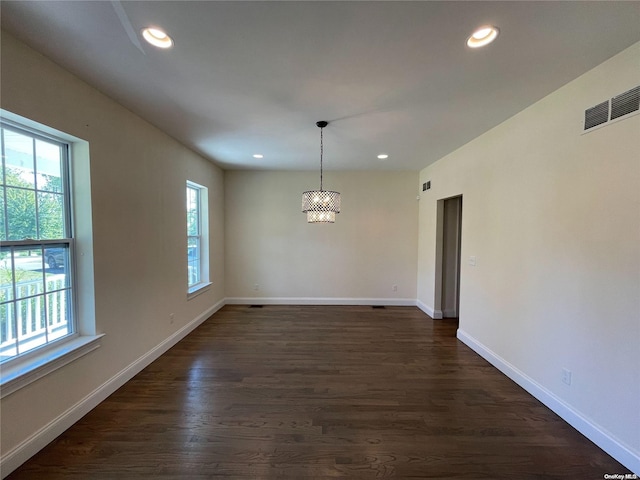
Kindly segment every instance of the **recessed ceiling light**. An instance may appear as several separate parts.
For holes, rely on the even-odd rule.
[[[260,159],[264,158],[263,157],[263,155],[261,154],[255,154],[254,153],[253,158]]]
[[[487,45],[492,42],[496,39],[499,33],[499,28],[492,26],[483,26],[476,30],[467,40],[467,45],[472,48],[478,48]]]
[[[380,154],[376,156],[378,157],[376,158],[381,159],[386,159],[390,156],[387,154]]]
[[[145,40],[152,45],[156,46],[156,47],[165,49],[173,46],[173,42],[172,38],[163,31],[157,28],[149,27],[142,30],[142,35]]]

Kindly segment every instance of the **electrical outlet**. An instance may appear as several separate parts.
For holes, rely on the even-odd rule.
[[[169,314],[170,324],[173,324],[174,322],[174,318],[175,314],[173,313],[171,313]]]
[[[398,287],[397,285],[393,285],[392,287],[392,291],[396,292],[398,291]]]
[[[572,372],[569,370],[565,368],[563,368],[562,371],[562,382],[566,384],[567,385],[571,385],[572,376]]]
[[[253,287],[254,291],[259,291],[260,289],[260,288],[259,284],[255,283]]]

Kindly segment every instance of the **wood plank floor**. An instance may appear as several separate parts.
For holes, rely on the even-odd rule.
[[[455,338],[456,324],[449,321],[433,321],[414,307],[368,307],[266,306],[260,309],[243,306],[226,306],[181,342],[138,375],[11,475],[9,479],[200,479],[220,477],[238,479],[384,478],[551,479],[602,479],[604,474],[629,472]]]

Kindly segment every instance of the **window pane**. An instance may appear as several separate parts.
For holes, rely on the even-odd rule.
[[[13,283],[14,279],[11,258],[11,252],[9,247],[2,247],[0,251],[0,303],[8,301],[13,299]]]
[[[69,334],[73,333],[69,264],[69,244],[57,244],[5,247],[0,252],[0,326],[0,361],[6,360]],[[47,264],[43,273],[43,261]],[[16,351],[16,338],[19,345]]]
[[[198,216],[197,211],[193,212],[187,212],[187,235],[195,236],[199,234],[198,229]]]
[[[191,286],[200,282],[200,243],[198,237],[188,237],[188,256],[187,254],[188,261],[188,286]]]
[[[187,190],[187,235],[193,236],[199,235],[199,197],[197,189],[188,187]]]
[[[44,310],[44,296],[38,296],[33,298],[20,300],[16,302],[16,309],[18,329],[18,338],[19,342],[18,346],[19,354],[45,344],[47,341],[47,337],[43,314]]]
[[[11,185],[35,189],[33,138],[10,130],[3,129],[4,137],[4,151],[6,166],[6,181],[7,185]]]
[[[6,195],[8,222],[8,240],[21,240],[29,238],[33,239],[37,238],[35,191],[16,188],[6,187]]]
[[[15,290],[17,299],[23,298],[44,293],[44,281],[42,255],[42,247],[35,247],[14,247],[13,252]]]
[[[0,362],[17,355],[16,340],[16,336],[17,338],[14,310],[15,304],[13,302],[5,304],[0,304]]]
[[[40,140],[36,140],[36,167],[37,173],[36,180],[38,189],[52,192],[63,193],[63,188],[61,163],[62,153],[62,149],[60,145],[54,144]]]
[[[72,332],[69,313],[70,301],[70,290],[63,290],[52,293],[46,295],[47,311],[47,324],[49,341],[56,339],[69,334]]]
[[[38,192],[37,196],[38,202],[39,236],[40,239],[56,239],[65,238],[64,231],[64,199],[63,195],[54,193],[48,193]]]
[[[45,262],[47,285],[47,291],[57,290],[69,286],[69,251],[67,243],[58,245],[47,245],[44,251],[45,255]]]

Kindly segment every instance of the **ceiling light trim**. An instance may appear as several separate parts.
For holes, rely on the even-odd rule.
[[[467,46],[471,48],[479,48],[487,45],[493,42],[499,36],[500,30],[496,27],[492,25],[484,25],[484,26],[477,28],[471,36],[469,36],[466,42]]]
[[[173,39],[165,32],[161,29],[156,27],[145,27],[141,32],[144,39],[150,44],[156,47],[163,49],[167,49],[173,47],[174,43]]]

